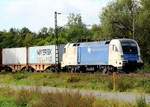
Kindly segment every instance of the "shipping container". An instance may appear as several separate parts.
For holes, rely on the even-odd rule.
[[[107,65],[108,63],[109,52],[109,48],[108,43],[107,45],[105,41],[102,42],[94,42],[80,43],[80,44],[77,49],[78,58],[77,60],[78,64],[83,65]]]
[[[28,64],[37,71],[39,70],[42,71],[49,67],[50,66],[57,66],[58,64],[58,58],[60,63],[61,59],[62,61],[62,56],[64,49],[64,45],[61,45],[57,47],[56,45],[50,45],[46,46],[41,46],[29,47],[28,50]],[[58,51],[59,49],[59,53],[58,55]],[[59,59],[58,57],[59,54]]]
[[[29,60],[28,64],[55,64],[55,45],[50,45],[52,46],[43,46],[29,47],[28,50],[28,62]]]
[[[21,64],[22,65],[27,63],[27,62],[26,58],[27,60],[26,49],[25,47],[22,48],[7,48],[3,49],[2,53],[3,57],[2,63],[5,65],[11,65],[9,64],[17,65]]]
[[[10,68],[14,71],[20,70],[26,66],[27,62],[27,48],[23,47],[19,48],[6,48],[2,50],[2,54],[3,58],[2,59],[2,63],[5,67],[9,67]]]

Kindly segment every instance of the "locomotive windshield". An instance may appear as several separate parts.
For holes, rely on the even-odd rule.
[[[121,41],[122,49],[123,49],[123,53],[128,54],[128,53],[137,54],[138,53],[137,44],[133,41]]]

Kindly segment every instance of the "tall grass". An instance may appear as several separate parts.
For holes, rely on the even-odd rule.
[[[88,89],[104,91],[113,91],[113,88],[114,84],[113,79],[111,75],[92,74],[87,74],[83,73],[79,74],[65,73],[26,73],[15,73],[1,74],[0,72],[0,83],[4,84],[23,85],[45,86],[58,87],[74,88],[83,89]],[[127,74],[129,75],[124,74],[122,75],[118,75],[116,76],[115,87],[115,91],[124,92],[128,91],[129,92],[134,92],[132,91],[141,92],[150,93],[150,74]]]
[[[121,101],[112,100],[98,99],[98,100],[94,102],[93,107],[137,107],[136,104],[132,103],[133,104]]]
[[[121,101],[113,100],[97,99],[91,95],[86,96],[82,96],[79,91],[74,92],[66,91],[61,92],[57,91],[53,92],[49,92],[41,93],[40,89],[36,88],[32,90],[26,90],[24,89],[19,91],[11,90],[13,89],[0,88],[0,107],[150,107],[150,105],[146,104],[145,98],[143,97],[137,99],[135,103],[130,103]],[[4,92],[6,93],[3,93]]]
[[[20,107],[27,107],[30,102],[32,99],[32,93],[33,95],[32,91],[20,90],[22,91],[18,91],[16,94],[15,100],[16,104]]]
[[[92,107],[93,102],[95,101],[94,97],[88,96],[83,97],[79,92],[72,93],[68,92],[58,92],[54,93],[46,93],[41,95],[41,97],[40,101],[38,101],[35,105],[34,103],[33,107]]]

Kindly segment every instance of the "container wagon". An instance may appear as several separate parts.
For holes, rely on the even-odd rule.
[[[72,71],[92,71],[101,70],[105,73],[111,71],[111,72],[117,70],[124,70],[128,68],[136,69],[137,68],[142,66],[143,65],[143,61],[141,60],[140,49],[136,41],[131,39],[112,39],[111,41],[107,41],[91,42],[79,43],[75,43],[67,44],[65,47],[64,51],[62,64],[62,68],[71,70]]]
[[[47,46],[37,46],[33,47],[11,48],[6,48],[2,50],[2,64],[0,66],[2,65],[4,70],[9,71],[15,71],[28,70],[33,72],[34,71],[43,71],[48,69],[51,70],[55,71],[59,69],[60,65],[60,63],[62,60],[62,56],[64,49],[64,45],[58,45],[60,46],[53,45],[49,45]],[[58,52],[59,50],[59,54]]]

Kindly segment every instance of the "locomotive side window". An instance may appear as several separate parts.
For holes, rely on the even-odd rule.
[[[115,45],[115,51],[118,52],[118,49]]]
[[[112,49],[114,52],[118,52],[118,48],[114,45],[112,45]]]
[[[112,46],[112,50],[114,51],[115,50],[115,46],[113,44]]]
[[[66,53],[66,48],[64,48],[64,53]]]

